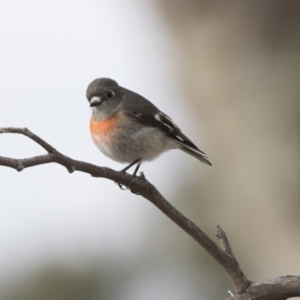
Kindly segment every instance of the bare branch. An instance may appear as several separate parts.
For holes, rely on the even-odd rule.
[[[227,298],[226,300],[255,300],[259,299],[268,300],[284,300],[293,297],[300,296],[300,276],[293,276],[287,275],[289,276],[284,276],[280,277],[270,280],[262,282],[252,282],[243,294],[232,297]]]
[[[109,179],[127,187],[133,192],[139,194],[147,199],[159,209],[174,222],[198,242],[225,270],[230,278],[238,296],[231,297],[232,300],[255,299],[254,296],[265,292],[269,295],[271,295],[272,288],[274,292],[275,285],[282,293],[282,295],[300,295],[299,277],[294,276],[282,277],[275,280],[262,283],[251,283],[246,277],[242,271],[233,253],[226,235],[219,225],[216,227],[215,232],[219,240],[221,247],[212,241],[203,231],[171,205],[150,182],[146,180],[144,176],[139,177],[135,177],[124,172],[118,172],[111,169],[72,159],[59,152],[49,144],[26,128],[0,128],[0,133],[14,133],[26,136],[38,144],[48,152],[48,154],[22,159],[17,159],[0,156],[0,165],[12,168],[21,171],[26,168],[49,163],[56,163],[66,167],[69,172],[79,171],[89,174],[94,177],[100,177]],[[285,296],[275,298],[270,297],[260,299],[277,300],[286,299]],[[243,298],[246,293],[248,298]]]
[[[109,179],[126,186],[133,192],[139,194],[151,202],[180,227],[198,242],[217,262],[223,266],[231,279],[237,293],[241,293],[248,287],[250,283],[242,272],[234,258],[226,253],[211,240],[203,231],[171,205],[158,191],[154,186],[143,177],[135,177],[123,172],[117,172],[108,168],[100,167],[81,161],[74,160],[62,154],[42,139],[34,134],[26,128],[9,128],[0,128],[0,133],[15,133],[25,135],[34,141],[46,150],[49,154],[22,159],[15,159],[0,156],[0,165],[13,168],[20,172],[26,168],[49,163],[57,163],[67,168],[69,172],[80,171],[91,175],[94,177],[101,177]]]
[[[173,221],[191,236],[216,260],[223,266],[230,277],[237,292],[242,292],[250,283],[246,278],[240,269],[236,267],[237,262],[232,261],[233,258],[216,245],[204,232],[171,205],[158,191],[153,185],[144,178],[135,177],[123,172],[117,172],[110,169],[96,166],[85,162],[74,160],[62,154],[56,150],[46,142],[31,132],[26,128],[1,128],[0,133],[16,133],[24,135],[28,137],[44,148],[49,153],[45,155],[22,159],[15,159],[4,157],[0,157],[0,165],[13,168],[20,172],[26,168],[48,163],[56,163],[65,166],[69,172],[78,171],[84,172],[96,177],[101,177],[113,180],[118,183],[127,186],[130,190],[143,196],[151,202]],[[242,281],[239,279],[242,275]]]

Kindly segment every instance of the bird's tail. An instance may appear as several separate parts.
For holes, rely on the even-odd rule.
[[[181,147],[180,148],[181,150],[187,153],[204,163],[208,165],[212,166],[212,165],[208,159],[208,157],[205,153],[198,149],[198,150],[192,148],[182,143],[180,143]]]

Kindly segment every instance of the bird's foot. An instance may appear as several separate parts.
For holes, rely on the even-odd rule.
[[[117,182],[115,182],[119,187],[122,190],[126,190],[130,189],[130,190],[133,194],[140,195],[138,192],[136,192],[128,187],[125,186]],[[140,172],[139,176],[137,176],[134,174],[131,179],[129,184],[130,186],[133,182],[135,178],[139,178],[144,179],[146,178],[143,172]],[[123,170],[120,171],[125,173],[125,171]]]

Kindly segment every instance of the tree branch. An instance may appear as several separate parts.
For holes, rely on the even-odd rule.
[[[300,296],[300,276],[293,276],[287,275],[289,276],[283,276],[270,280],[262,282],[252,282],[243,294],[232,297],[227,298],[226,300],[259,300],[257,299],[264,300],[284,300],[289,298],[294,297]]]
[[[219,225],[215,228],[215,233],[220,243],[221,247],[217,246],[204,232],[169,203],[150,182],[143,177],[134,177],[128,173],[115,171],[111,169],[72,159],[62,154],[49,144],[26,128],[10,128],[0,128],[0,133],[10,133],[21,134],[29,138],[41,146],[48,154],[21,159],[17,159],[0,156],[0,165],[12,168],[21,171],[26,168],[49,163],[56,163],[62,165],[71,173],[75,171],[79,171],[89,174],[94,177],[100,177],[109,179],[114,181],[129,188],[132,192],[137,193],[147,199],[187,233],[197,242],[224,268],[232,282],[235,290],[238,295],[230,299],[241,300],[247,298],[236,298],[243,295],[247,290],[252,296],[263,286],[268,283],[262,283],[262,285],[255,283],[251,283],[246,277],[240,267],[233,253],[226,235]],[[299,280],[289,278],[288,282],[290,287],[289,291],[296,291],[296,287]],[[300,295],[300,288],[298,283],[298,286],[297,295]],[[280,300],[286,298],[265,298]],[[252,300],[258,298],[248,298]]]
[[[223,266],[231,279],[235,289],[239,293],[243,292],[249,285],[250,283],[241,270],[237,262],[233,256],[229,255],[214,243],[205,233],[170,204],[158,191],[153,185],[144,178],[139,177],[135,177],[123,172],[117,172],[108,168],[100,167],[84,162],[71,159],[59,152],[53,147],[30,131],[26,128],[13,128],[0,128],[0,133],[14,133],[26,136],[38,144],[46,150],[49,154],[22,159],[16,159],[0,156],[0,165],[13,168],[20,172],[26,168],[49,163],[56,163],[66,167],[69,172],[80,171],[91,175],[94,177],[101,177],[109,179],[126,186],[132,191],[139,194],[150,201],[174,222],[198,242],[217,262]]]

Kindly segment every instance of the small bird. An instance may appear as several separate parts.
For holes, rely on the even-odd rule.
[[[102,153],[115,161],[122,163],[130,163],[122,171],[126,171],[133,166],[137,165],[133,173],[134,177],[137,173],[139,168],[143,161],[149,161],[155,158],[167,150],[175,149],[179,149],[191,155],[207,165],[211,165],[206,154],[197,148],[193,142],[183,134],[177,125],[165,114],[149,101],[140,95],[118,85],[117,81],[107,78],[98,78],[91,82],[88,87],[86,92],[86,96],[92,108],[92,116],[90,122],[90,128],[92,139],[95,144]]]

